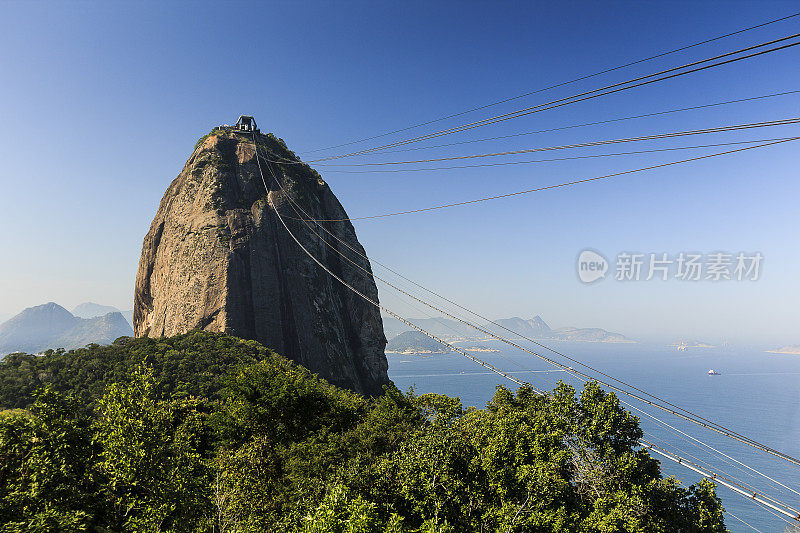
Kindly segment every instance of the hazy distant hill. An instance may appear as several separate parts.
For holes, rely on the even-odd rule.
[[[487,338],[487,335],[455,320],[440,317],[420,319],[414,318],[408,320],[423,329],[446,340]],[[550,332],[550,327],[537,315],[532,319],[527,320],[516,317],[496,320],[496,323],[508,328],[518,333],[528,336],[534,336],[540,338]],[[396,319],[389,317],[383,317],[385,335],[390,339],[406,331],[412,331],[411,327]],[[477,322],[481,327],[485,327],[485,323]],[[493,330],[498,328],[491,326]]]
[[[621,334],[607,331],[599,328],[581,328],[567,327],[554,330],[538,315],[531,319],[525,319],[517,317],[495,320],[495,323],[523,336],[539,340],[552,340],[590,342],[635,342]],[[438,317],[440,318],[409,319],[409,321],[446,341],[480,339],[490,338],[489,336],[454,320]],[[413,329],[400,321],[390,317],[383,317],[384,329],[387,340]],[[476,324],[503,337],[515,337],[511,333],[495,326],[488,327],[483,323]]]
[[[535,337],[549,334],[552,330],[543,320],[540,316],[536,315],[533,319],[526,320],[518,317],[514,317],[506,319],[499,319],[494,322],[517,333],[529,337]]]
[[[75,307],[71,312],[75,316],[81,318],[91,318],[103,316],[109,313],[120,312],[120,310],[112,306],[101,305],[93,302],[86,302]]]
[[[119,337],[133,335],[133,331],[130,325],[119,312],[113,312],[105,315],[88,319],[80,319],[75,326],[56,340],[56,346],[68,349],[82,347],[92,343],[104,345],[110,344]]]
[[[92,318],[104,316],[110,313],[121,313],[124,318],[131,327],[132,329],[133,321],[133,310],[122,311],[112,306],[108,306],[90,302],[86,302],[75,307],[72,311],[73,315],[80,318]]]
[[[382,321],[384,333],[387,339],[390,339],[396,336],[405,331],[409,331],[411,329],[405,324],[399,320],[392,317],[386,316],[382,316]]]
[[[131,326],[132,328],[133,324],[133,310],[131,309],[131,310],[121,312],[123,316]]]
[[[109,344],[117,338],[124,336],[132,336],[133,332],[129,324],[119,312],[114,312],[101,316],[87,319],[76,317],[59,305],[52,302],[29,308],[0,325],[0,355],[18,351],[36,353],[51,348],[62,348],[69,349],[82,347],[90,343]]]
[[[584,328],[564,327],[553,331],[554,337],[558,340],[586,342],[635,342],[621,334],[607,331],[599,328]]]
[[[389,341],[386,347],[386,352],[405,353],[446,353],[450,351],[443,345],[437,342],[425,335],[417,331],[406,331],[395,337]]]
[[[775,350],[768,350],[769,353],[788,354],[796,355],[800,355],[800,345],[789,345],[781,347]]]
[[[50,301],[50,303],[28,308],[0,325],[0,353],[8,353],[14,351],[34,352],[50,347],[48,343],[54,341],[76,326],[77,318],[64,308]]]
[[[408,320],[423,329],[446,340],[485,337],[485,335],[454,320],[441,317],[420,319],[414,318]],[[415,331],[411,327],[400,321],[391,317],[383,317],[384,331],[388,340],[406,331]]]

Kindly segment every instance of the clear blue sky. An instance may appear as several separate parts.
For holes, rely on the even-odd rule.
[[[0,314],[53,300],[70,308],[85,300],[130,309],[142,240],[168,183],[179,173],[198,136],[245,113],[255,115],[262,130],[276,132],[298,153],[401,127],[550,85],[792,13],[797,2],[653,2],[449,3],[445,2],[169,3],[7,2],[0,4],[0,72],[4,73],[0,93],[0,218],[4,256],[0,264]],[[797,245],[800,142],[579,186],[438,212],[355,223],[368,255],[492,317],[541,315],[553,326],[598,326],[643,339],[699,338],[776,344],[799,343],[798,312],[800,250]],[[679,159],[685,152],[435,172],[345,173],[320,170],[352,217],[475,198]],[[451,142],[800,89],[800,49],[795,49],[440,139]],[[614,258],[618,252],[759,251],[765,256],[760,281],[748,283],[617,282],[609,279],[588,287],[577,280],[574,260],[585,247]],[[351,161],[364,162],[419,155],[436,157],[596,140],[791,117],[800,113],[800,94],[750,103],[491,142]],[[439,124],[444,127],[541,102],[799,31],[799,18]],[[570,155],[799,135],[795,127],[553,155]],[[382,300],[405,314],[418,315],[384,290]]]

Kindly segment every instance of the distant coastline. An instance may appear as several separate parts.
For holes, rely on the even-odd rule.
[[[549,338],[542,339],[540,340],[557,341],[569,342],[592,343],[622,344],[635,344],[639,342],[630,338],[616,339],[591,340],[589,339],[571,339]]]
[[[590,342],[609,343],[633,343],[638,342],[619,333],[612,332],[599,328],[588,328],[566,327],[552,329],[539,315],[529,319],[514,317],[496,320],[492,323],[507,332],[518,335],[522,338],[544,341]],[[499,339],[490,335],[475,334],[477,330],[462,322],[442,317],[409,319],[419,331],[423,330],[448,343],[462,342],[466,343],[492,341]],[[414,337],[412,345],[391,345],[393,340],[415,328],[404,322],[391,317],[382,316],[385,335],[390,342],[388,349],[394,351],[422,347],[438,351],[439,347],[419,346],[420,337]],[[402,343],[412,339],[400,339]],[[516,338],[514,335],[507,338]]]
[[[385,350],[385,354],[406,355],[434,355],[452,353],[450,350],[437,350],[421,349],[409,348],[404,350]],[[489,353],[500,352],[500,350],[486,347],[476,346],[471,347],[460,348],[468,352],[484,352]]]
[[[717,346],[706,342],[695,340],[679,340],[667,346],[671,347],[675,347],[680,348],[680,347],[689,348],[714,348]]]
[[[442,350],[438,351],[422,350],[407,349],[409,350],[398,351],[394,350],[385,350],[385,354],[404,355],[440,355],[450,353],[450,351],[446,351]]]
[[[780,354],[793,355],[800,355],[800,345],[788,345],[780,348],[776,350],[766,350],[766,353]]]

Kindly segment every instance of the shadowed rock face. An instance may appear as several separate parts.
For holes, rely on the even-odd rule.
[[[170,336],[199,328],[256,340],[314,371],[332,383],[369,395],[380,394],[388,379],[384,349],[386,342],[378,309],[336,281],[301,250],[281,224],[268,199],[255,156],[252,135],[217,131],[201,139],[179,176],[169,185],[144,241],[136,282],[134,312],[134,336]],[[323,179],[307,165],[270,165],[279,184],[261,160],[271,199],[296,237],[319,260],[341,278],[368,297],[377,302],[377,292],[369,263],[312,224],[313,229],[368,272],[363,272],[327,246],[297,215],[287,195],[314,219],[342,219],[348,216]],[[282,141],[270,135],[255,134],[260,152],[271,160],[296,159]],[[349,221],[325,223],[327,229],[360,253],[364,252]]]

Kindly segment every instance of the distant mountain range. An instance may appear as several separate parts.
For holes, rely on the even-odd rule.
[[[75,316],[81,318],[92,318],[105,315],[109,313],[120,312],[120,310],[112,306],[101,305],[93,302],[86,302],[75,307],[71,312]]]
[[[88,302],[76,306],[71,312],[53,302],[26,309],[17,315],[0,324],[0,355],[20,351],[35,353],[51,348],[74,349],[90,343],[107,344],[122,336],[132,336],[132,311],[121,312],[115,307]],[[495,320],[496,323],[520,335],[539,340],[554,340],[584,342],[636,342],[620,334],[597,328],[584,328],[566,327],[553,330],[539,315],[529,319],[514,317]],[[447,353],[447,349],[440,344],[393,317],[383,317],[384,332],[389,342],[385,350],[392,352]],[[491,340],[491,337],[452,319],[437,317],[420,319],[408,319],[415,325],[449,342]],[[490,327],[482,326],[503,336],[514,336],[495,326]],[[477,345],[469,349],[485,351],[485,347]]]
[[[626,343],[635,342],[621,334],[607,331],[599,328],[584,328],[566,327],[553,330],[539,315],[531,319],[524,319],[516,317],[494,320],[497,324],[523,336],[540,340],[555,340],[581,342],[603,342],[607,343],[616,342]],[[415,325],[447,341],[474,340],[489,340],[491,337],[455,320],[440,317],[420,319],[408,319]],[[413,329],[401,321],[391,317],[383,317],[385,336],[390,340]],[[478,325],[501,336],[510,335],[507,331],[500,329],[495,326],[488,327],[483,324]]]
[[[122,311],[112,306],[107,306],[91,302],[86,302],[75,307],[72,311],[73,315],[80,318],[92,318],[102,316],[104,316],[109,313],[117,312],[121,313],[129,325],[133,326],[133,310]]]
[[[88,318],[74,315],[58,304],[51,302],[26,309],[17,315],[0,324],[0,354],[4,355],[13,352],[37,353],[50,348],[59,348],[70,349],[82,347],[90,343],[109,344],[119,337],[134,335],[130,325],[120,312],[115,311]],[[102,311],[106,308],[97,304],[83,304],[74,309],[84,315],[91,314],[98,309]]]

